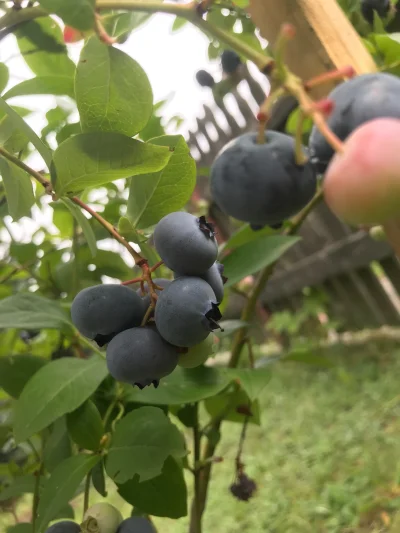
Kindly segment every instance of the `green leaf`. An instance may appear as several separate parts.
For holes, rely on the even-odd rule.
[[[39,0],[40,5],[46,10],[59,16],[63,20],[65,24],[82,31],[88,30],[93,28],[95,23],[95,0],[68,0],[67,2],[64,0]]]
[[[138,244],[145,239],[140,233],[135,230],[132,224],[129,219],[125,217],[120,217],[118,224],[118,232],[127,240],[134,243]]]
[[[135,140],[118,133],[100,132],[96,133],[85,133],[76,135],[63,142],[54,153],[54,162],[56,174],[51,175],[56,192],[60,195],[78,192],[88,187],[103,185],[120,178],[125,178],[146,172],[157,172],[165,166],[171,157],[171,151],[166,147],[161,147]]]
[[[139,481],[138,476],[118,487],[118,491],[121,497],[130,504],[138,508],[143,512],[156,516],[172,518],[177,519],[187,515],[187,491],[184,477],[183,470],[172,457],[168,457],[165,462],[160,475],[148,481]]]
[[[242,388],[243,388],[251,401],[255,400],[261,393],[268,384],[272,376],[270,368],[259,368],[257,369],[226,369],[227,374],[233,379],[238,379]]]
[[[69,318],[57,301],[48,299],[31,293],[19,293],[4,299],[0,300],[0,328],[13,328],[20,329],[24,328],[31,329],[39,329],[43,328],[52,329],[64,329],[66,325],[73,328]]]
[[[258,400],[253,401],[249,407],[249,396],[241,389],[222,393],[213,397],[206,399],[204,405],[211,418],[222,416],[224,420],[239,423],[243,423],[246,416],[245,412],[250,408],[252,414],[249,418],[249,423],[260,425],[260,410]],[[246,411],[241,411],[243,409]]]
[[[152,15],[150,13],[138,12],[127,12],[125,13],[120,13],[108,15],[105,15],[103,21],[103,25],[108,34],[114,38],[118,38],[119,42],[124,41],[134,29],[136,29],[146,22]]]
[[[86,359],[63,358],[49,363],[37,372],[27,384],[22,393],[16,405],[14,425],[15,439],[20,442],[40,431],[60,417],[76,409],[92,394],[107,375],[107,369],[104,359],[96,356]]]
[[[23,133],[39,152],[49,169],[51,164],[52,158],[52,152],[41,140],[28,124],[22,119],[20,115],[1,98],[0,99],[0,111],[2,111],[10,117],[15,128],[19,130]]]
[[[276,231],[269,227],[266,227],[260,230],[255,231],[251,229],[249,224],[243,224],[230,238],[223,246],[223,250],[233,249],[237,248],[243,245],[256,240],[260,238],[276,234]]]
[[[75,516],[74,510],[72,506],[73,505],[67,504],[61,509],[52,517],[51,521],[55,520],[64,519],[69,519],[73,520]]]
[[[65,95],[74,98],[74,85],[73,78],[69,76],[52,76],[41,76],[26,80],[18,84],[13,87],[3,95],[4,100],[17,96],[34,95],[43,95],[47,94],[52,95]]]
[[[9,254],[14,258],[21,264],[36,260],[38,248],[34,243],[26,243],[12,242],[10,245]]]
[[[74,122],[76,123],[69,123],[62,127],[60,131],[56,134],[56,139],[58,144],[60,144],[69,138],[70,136],[75,135],[81,133],[81,127],[79,122]]]
[[[4,63],[0,63],[0,94],[1,94],[7,85],[9,80],[9,72],[8,68]]]
[[[47,362],[44,358],[28,354],[19,354],[16,355],[0,357],[0,387],[4,389],[6,393],[15,398],[18,398],[26,384],[33,375],[44,366]]]
[[[107,497],[106,485],[104,469],[104,458],[102,458],[93,468],[91,473],[92,481],[94,487],[97,492],[103,497]]]
[[[93,230],[87,218],[83,214],[79,207],[75,204],[68,198],[60,199],[70,212],[75,219],[82,230],[88,244],[92,257],[95,257],[97,253],[97,243],[95,235]]]
[[[158,405],[176,405],[201,401],[208,397],[213,396],[225,388],[230,382],[229,376],[219,369],[203,366],[192,369],[186,369],[178,366],[175,371],[161,381],[157,389],[146,388],[140,391],[130,388],[126,398],[127,401]]]
[[[377,49],[377,53],[382,57],[384,61],[384,65],[387,66],[394,64],[396,65],[388,70],[391,74],[400,75],[400,67],[398,64],[398,60],[400,52],[400,43],[398,40],[398,34],[374,34],[373,41]]]
[[[64,460],[72,455],[72,448],[70,439],[68,433],[65,417],[62,417],[54,422],[51,433],[46,442],[43,456],[44,464],[47,470],[51,472]]]
[[[188,23],[188,20],[182,17],[176,16],[172,25],[172,33],[176,33],[177,32],[184,26]]]
[[[77,455],[69,458],[60,463],[51,474],[49,478],[45,481],[38,506],[37,533],[44,533],[49,522],[73,497],[80,484],[85,476],[100,459],[100,456]]]
[[[0,492],[0,501],[5,501],[11,498],[15,498],[27,493],[33,493],[35,485],[35,477],[32,475],[28,475],[24,476],[19,476],[15,478],[11,484]]]
[[[183,437],[176,427],[171,422],[161,409],[154,407],[142,407],[131,412],[118,422],[111,442],[106,463],[107,474],[117,483],[124,483],[137,474],[142,482],[157,476],[161,473],[163,464],[168,456],[182,457],[186,454]]]
[[[8,211],[13,220],[16,221],[25,216],[30,216],[31,212],[31,208],[35,202],[33,191],[32,183],[29,176],[21,169],[2,158],[0,158],[0,174],[2,178],[7,199]]]
[[[76,99],[81,119],[82,130],[86,132],[95,131],[105,131],[121,133],[131,137],[142,130],[152,115],[153,105],[153,98],[151,86],[146,74],[140,65],[136,61],[119,49],[102,43],[97,36],[92,36],[82,50],[76,73],[75,84]]]
[[[222,261],[224,265],[224,274],[228,279],[225,287],[232,286],[248,275],[254,274],[260,270],[270,265],[276,261],[292,246],[299,240],[299,237],[279,236],[268,236],[241,246],[225,257]]]
[[[19,523],[14,525],[7,528],[6,533],[32,533],[32,524],[30,523]]]
[[[53,18],[47,17],[42,17],[25,23],[21,25],[16,29],[15,33],[20,51],[25,61],[34,74],[38,76],[56,76],[54,75],[74,77],[75,72],[75,64],[68,56],[66,47],[63,41],[63,34],[58,24]]]
[[[130,189],[127,210],[127,215],[136,228],[146,228],[155,224],[164,216],[183,207],[190,198],[196,183],[196,165],[182,136],[166,136],[155,139],[151,139],[151,143],[163,146],[167,146],[174,149],[173,153],[167,165],[158,173],[140,175],[131,179]]]
[[[236,331],[240,329],[249,327],[251,324],[247,322],[240,320],[234,319],[226,320],[219,323],[222,330],[217,330],[213,332],[220,338],[224,338],[229,336],[236,332]]]
[[[100,441],[104,432],[104,428],[100,414],[95,404],[90,400],[88,400],[77,409],[67,415],[67,425],[69,433],[74,442],[80,447],[88,450],[95,451],[99,449]]]

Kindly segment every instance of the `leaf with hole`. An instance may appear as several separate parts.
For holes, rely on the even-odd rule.
[[[111,442],[106,463],[106,470],[109,476],[117,483],[124,483],[137,474],[142,482],[157,476],[161,473],[163,464],[168,456],[181,457],[186,454],[185,446],[183,437],[176,427],[170,421],[160,408],[152,407],[142,407],[127,414],[122,420],[117,423]]]
[[[130,137],[142,130],[152,115],[153,105],[153,96],[151,86],[146,74],[140,65],[131,57],[117,48],[109,46],[101,42],[97,36],[93,36],[86,43],[81,53],[75,80],[75,91],[77,104],[81,120],[82,131],[87,132],[96,131],[106,131],[125,134]]]
[[[4,159],[0,157],[0,174],[2,178],[7,199],[8,211],[15,222],[25,216],[30,216],[32,207],[35,202],[33,191],[32,183],[28,174],[27,174],[21,169],[10,163]]]
[[[165,136],[151,140],[152,145],[166,146],[174,150],[168,163],[160,172],[143,174],[136,176],[131,179],[127,211],[127,215],[135,227],[139,229],[149,227],[155,224],[166,215],[172,212],[180,210],[189,200],[196,183],[196,164],[189,152],[189,148],[183,138],[179,136]]]
[[[47,363],[46,359],[29,354],[19,354],[8,356],[0,357],[0,387],[4,389],[7,393],[14,398],[18,398],[29,379]]]
[[[224,274],[228,279],[225,286],[226,288],[237,283],[247,276],[254,274],[272,264],[276,261],[292,246],[299,240],[299,237],[281,236],[268,236],[248,243],[241,246],[226,256],[222,261],[224,265]]]
[[[118,486],[118,492],[121,497],[131,505],[139,509],[143,512],[156,516],[178,519],[187,515],[187,491],[184,477],[183,470],[172,457],[168,457],[163,466],[161,474],[147,481],[139,481],[138,475],[123,484]]]
[[[63,20],[65,24],[82,31],[86,30],[93,29],[95,24],[95,0],[39,0],[40,5],[46,10],[58,16]]]
[[[78,408],[84,401],[90,397],[107,375],[107,369],[104,359],[94,354],[88,359],[63,358],[49,363],[37,372],[26,385],[22,392],[15,409],[14,431],[16,440],[20,442],[40,431],[60,417]]]
[[[84,133],[72,136],[58,146],[54,154],[54,166],[52,173],[52,182],[56,192],[60,195],[79,192],[89,187],[95,187],[109,183],[117,179],[129,177],[146,172],[156,172],[162,169],[169,161],[171,153],[168,147],[162,147],[132,139],[120,133],[102,132]]]
[[[36,529],[37,533],[44,533],[48,524],[53,518],[74,496],[80,484],[89,471],[95,466],[100,459],[100,456],[92,456],[80,454],[69,458],[59,464],[45,481],[41,493],[38,509],[37,525]]]

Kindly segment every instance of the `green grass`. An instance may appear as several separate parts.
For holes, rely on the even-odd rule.
[[[247,474],[256,480],[259,488],[249,503],[236,501],[228,490],[233,480],[234,462],[240,431],[239,424],[225,423],[218,454],[224,457],[225,462],[215,465],[204,523],[203,533],[335,533],[400,532],[400,500],[400,486],[400,350],[391,344],[375,344],[359,348],[330,350],[328,356],[338,364],[333,369],[321,370],[301,364],[281,363],[275,366],[272,380],[260,398],[262,409],[262,423],[260,427],[250,425],[243,455]],[[160,533],[188,533],[187,519],[176,520],[154,519]],[[120,506],[122,501],[113,493],[111,501]],[[122,511],[127,516],[131,510],[125,504]],[[385,517],[388,525],[383,527]]]

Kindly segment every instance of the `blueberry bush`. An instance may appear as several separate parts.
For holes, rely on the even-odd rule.
[[[0,504],[15,515],[15,500],[29,493],[32,497],[31,520],[10,526],[6,533],[155,533],[152,517],[188,518],[190,533],[201,533],[211,475],[220,459],[217,452],[224,419],[244,425],[230,490],[233,498],[248,502],[258,485],[247,475],[242,457],[247,424],[259,422],[258,394],[267,386],[273,366],[254,365],[254,317],[259,300],[277,261],[298,239],[297,230],[322,197],[339,216],[353,224],[381,225],[394,246],[398,240],[400,104],[400,52],[398,11],[394,1],[344,0],[340,2],[376,63],[376,71],[357,76],[350,64],[311,80],[300,80],[285,64],[285,55],[297,32],[293,26],[283,25],[274,51],[264,47],[246,10],[247,0],[199,0],[186,3],[139,0],[1,0],[0,42],[13,34],[20,56],[33,75],[10,87],[8,64],[0,62],[0,185],[1,235],[7,235],[0,247],[0,443],[1,451]],[[225,215],[235,219],[235,232],[223,243],[205,201],[195,200],[196,164],[182,135],[167,133],[145,69],[118,47],[156,12],[172,17],[174,30],[191,23],[210,38],[209,57],[220,61],[222,80],[217,82],[205,69],[196,73],[197,82],[219,98],[240,80],[240,70],[247,60],[273,81],[273,89],[259,109],[256,130],[231,141],[217,156],[209,172],[209,184],[213,199]],[[66,96],[72,104],[43,112],[44,127],[39,133],[28,124],[30,109],[13,104],[13,98],[33,95]],[[299,104],[289,119],[286,133],[272,131],[267,127],[274,102],[288,92]],[[231,294],[245,294],[245,303],[239,320],[224,320],[223,316]],[[132,507],[131,516],[124,516],[106,500],[110,486]],[[314,100],[311,88],[334,79],[338,85],[326,99]],[[213,364],[222,344],[230,348],[227,364]],[[83,41],[79,61],[71,60],[69,44]],[[82,498],[84,515],[76,517],[71,501]],[[15,228],[29,228],[29,241],[13,233]],[[92,492],[98,493],[104,501],[90,505]],[[188,502],[188,479],[193,500]]]

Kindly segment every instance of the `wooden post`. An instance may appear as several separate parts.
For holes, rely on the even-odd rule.
[[[249,12],[255,24],[260,30],[262,37],[269,41],[272,51],[282,23],[292,23],[296,29],[296,36],[292,42],[288,44],[285,60],[291,70],[304,80],[308,79],[332,69],[352,65],[357,74],[377,71],[375,63],[355,30],[338,4],[336,0],[250,0]],[[329,84],[325,84],[313,92],[314,97],[324,96],[333,86]]]

